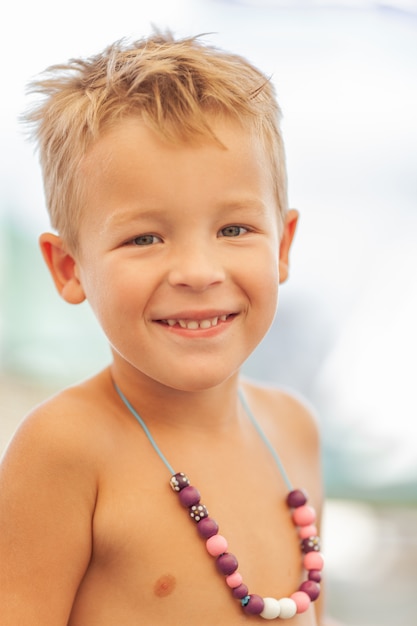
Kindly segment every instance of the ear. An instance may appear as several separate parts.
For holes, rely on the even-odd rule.
[[[282,283],[287,280],[289,273],[289,254],[299,217],[299,213],[294,209],[290,209],[287,214],[284,225],[284,230],[280,241],[279,260],[279,274],[280,278],[279,282]]]
[[[78,304],[84,301],[86,297],[83,288],[79,279],[78,270],[75,258],[68,252],[61,238],[51,233],[43,233],[39,239],[40,247],[44,258],[59,293],[65,301],[71,304]]]

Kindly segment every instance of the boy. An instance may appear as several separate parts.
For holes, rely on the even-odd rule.
[[[46,233],[39,238],[42,251],[60,296],[73,305],[88,300],[111,345],[113,363],[98,375],[55,396],[29,414],[5,454],[0,475],[0,612],[4,626],[30,626],[237,625],[271,619],[287,619],[297,626],[319,625],[321,561],[314,515],[302,492],[291,487],[304,487],[319,517],[322,498],[317,430],[309,410],[287,393],[239,380],[239,368],[267,332],[275,315],[279,283],[287,279],[289,253],[298,213],[287,209],[285,162],[279,126],[280,114],[270,82],[244,59],[204,45],[194,38],[175,41],[171,35],[158,34],[133,44],[116,43],[97,56],[53,68],[34,88],[47,98],[29,114],[39,144],[48,206],[56,234]]]

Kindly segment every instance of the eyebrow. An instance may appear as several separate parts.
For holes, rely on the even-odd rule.
[[[265,203],[256,198],[247,198],[238,201],[234,201],[225,203],[219,206],[219,210],[226,210],[230,212],[246,212],[259,215],[264,213],[267,208]]]
[[[128,223],[141,220],[147,220],[164,219],[164,211],[160,209],[143,209],[137,208],[135,209],[126,209],[122,211],[117,211],[105,219],[104,225],[113,228],[121,227]]]
[[[156,220],[165,221],[167,218],[166,210],[159,208],[142,208],[138,207],[134,209],[126,209],[122,211],[114,213],[108,217],[103,225],[112,229],[122,228],[127,223],[138,221]],[[220,202],[214,207],[213,212],[216,211],[220,214],[224,212],[229,214],[232,213],[246,213],[257,216],[264,215],[267,210],[266,206],[263,202],[256,198],[243,198],[241,199],[224,202]]]

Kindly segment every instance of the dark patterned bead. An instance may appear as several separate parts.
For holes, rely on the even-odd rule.
[[[216,564],[219,572],[226,576],[231,574],[237,570],[238,566],[238,562],[236,558],[232,553],[226,553],[219,556],[216,560]]]
[[[191,486],[186,486],[179,492],[178,496],[181,503],[184,507],[188,508],[199,503],[201,497],[199,491],[195,487]]]
[[[188,478],[184,473],[180,472],[172,476],[170,480],[170,484],[172,489],[177,492],[181,491],[184,488],[190,485],[189,479]]]
[[[321,570],[310,570],[308,573],[308,579],[313,581],[317,583],[320,583],[322,579],[322,575],[320,571]]]
[[[306,554],[306,553],[314,551],[320,551],[320,538],[317,536],[313,536],[306,539],[302,540],[301,544],[301,548],[302,552]]]
[[[205,539],[208,539],[218,533],[219,527],[217,523],[214,519],[209,517],[206,517],[198,522],[197,527],[198,532],[201,537]]]
[[[265,605],[263,600],[260,596],[252,593],[249,597],[249,601],[243,606],[243,609],[246,614],[253,615],[259,615],[263,610]]]
[[[232,594],[234,598],[242,600],[244,598],[248,595],[248,588],[245,584],[241,583],[237,588],[232,589]]]
[[[297,508],[306,504],[307,500],[307,497],[305,492],[299,489],[297,489],[290,492],[287,497],[287,505],[291,508]]]
[[[315,582],[311,580],[307,580],[300,585],[299,590],[304,592],[310,597],[311,601],[313,601],[317,599],[320,593],[320,586]]]
[[[208,517],[209,514],[207,508],[202,504],[198,504],[191,506],[189,509],[190,517],[197,523],[204,518]]]

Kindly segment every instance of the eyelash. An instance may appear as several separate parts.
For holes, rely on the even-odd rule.
[[[245,233],[250,232],[250,229],[244,226],[236,224],[231,224],[226,226],[219,230],[220,237],[229,237],[231,238],[238,237]],[[150,246],[157,242],[161,242],[162,240],[159,236],[149,233],[144,234],[140,235],[127,242],[128,244],[135,245],[139,247],[143,246],[144,247]],[[224,234],[228,230],[232,230],[235,234]],[[142,239],[142,243],[138,242]]]
[[[250,229],[241,225],[235,224],[231,224],[229,225],[224,227],[218,232],[222,233],[222,235],[220,236],[226,237],[230,236],[228,235],[223,234],[224,232],[225,231],[229,229],[238,229],[239,233],[236,235],[232,235],[232,237],[239,236],[248,232],[250,232]]]
[[[161,239],[161,238],[156,235],[150,233],[146,233],[138,236],[134,238],[128,242],[129,244],[136,245],[139,247],[143,244],[143,247],[149,246],[157,242],[163,241]],[[147,239],[151,239],[154,241],[149,241],[146,243],[139,244],[138,241],[142,239],[142,240]]]

